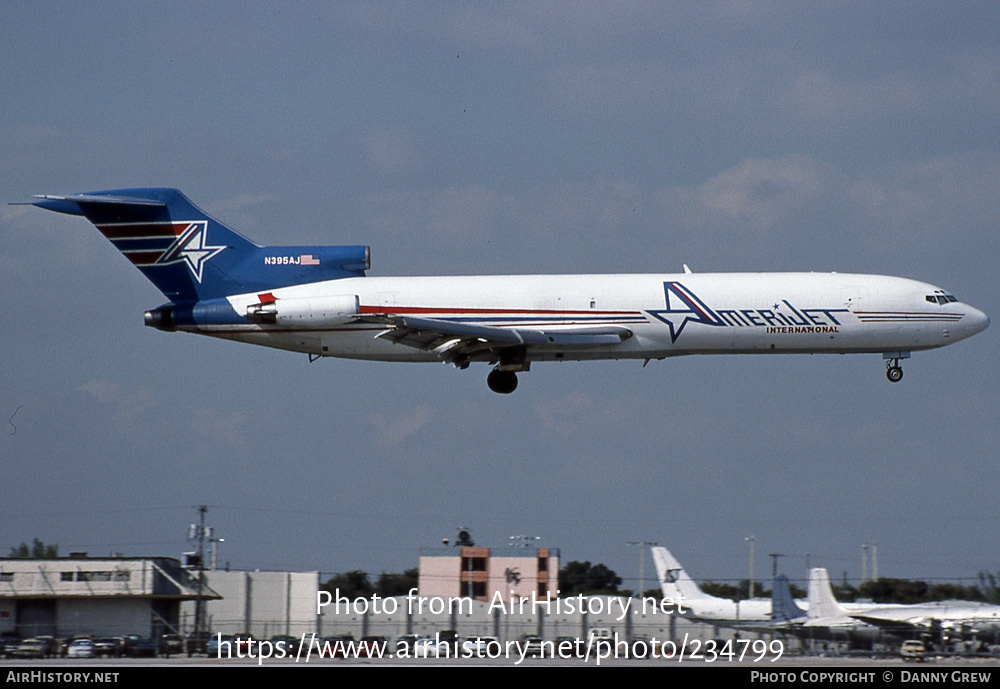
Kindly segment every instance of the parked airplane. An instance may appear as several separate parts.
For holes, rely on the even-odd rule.
[[[473,276],[451,277],[364,277],[370,266],[368,246],[258,246],[204,213],[176,189],[150,188],[102,191],[68,196],[38,196],[34,206],[87,218],[171,301],[145,313],[146,325],[167,331],[183,331],[305,353],[312,359],[326,356],[391,361],[443,361],[464,369],[473,361],[496,364],[486,380],[494,392],[513,393],[519,373],[539,361],[626,359],[649,360],[689,354],[784,353],[880,353],[887,362],[887,378],[894,383],[903,378],[899,361],[916,351],[941,347],[974,335],[989,326],[988,316],[933,285],[897,277],[827,273],[694,274],[685,266],[684,274]]]
[[[834,597],[827,570],[815,567],[810,573],[809,590],[809,610],[805,618],[792,621],[782,627],[804,638],[843,640],[855,643],[870,642],[888,635],[901,639],[914,638],[928,634],[933,636],[935,641],[968,639],[975,636],[981,638],[995,638],[1000,632],[1000,606],[967,601],[944,601],[916,604],[839,603]]]
[[[702,591],[677,560],[664,546],[652,547],[654,562],[664,597],[682,601],[691,618],[723,626],[755,629],[770,628],[772,624],[772,599],[754,599],[735,601],[710,595]],[[783,583],[776,584],[778,598],[781,603],[781,611],[778,620],[787,620],[801,617],[807,614],[792,600],[786,578]]]
[[[804,639],[847,642],[854,646],[873,643],[882,634],[878,628],[853,618],[845,605],[837,601],[833,594],[827,571],[822,568],[812,568],[810,572],[808,591],[808,611],[805,616],[779,624],[778,629]],[[853,605],[853,610],[860,612],[875,606]]]

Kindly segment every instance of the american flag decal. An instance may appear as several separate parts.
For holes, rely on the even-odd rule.
[[[300,255],[300,265],[320,265],[320,261],[314,255],[310,254],[306,255]]]

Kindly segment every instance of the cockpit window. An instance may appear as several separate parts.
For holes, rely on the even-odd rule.
[[[947,303],[956,302],[958,301],[953,295],[945,293],[942,291],[937,291],[933,294],[925,296],[925,301],[942,305]]]

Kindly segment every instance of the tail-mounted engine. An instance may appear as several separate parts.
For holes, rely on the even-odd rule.
[[[336,295],[325,297],[276,299],[272,301],[247,306],[246,317],[252,322],[290,327],[323,327],[348,323],[361,316],[358,295]]]

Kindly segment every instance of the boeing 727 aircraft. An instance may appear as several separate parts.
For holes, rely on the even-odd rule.
[[[103,191],[67,196],[37,196],[36,207],[85,217],[170,300],[145,314],[146,325],[166,331],[183,331],[305,353],[312,358],[335,357],[389,361],[446,362],[463,369],[478,361],[495,365],[486,381],[495,393],[512,393],[518,384],[516,372],[528,371],[532,362],[613,359],[651,360],[683,355],[762,353],[877,353],[887,360],[887,378],[894,383],[903,377],[899,362],[912,352],[945,346],[976,334],[989,326],[989,317],[936,286],[904,278],[836,273],[710,274],[665,274],[420,277],[364,277],[371,264],[367,246],[259,246],[202,212],[176,189],[145,188]]]

